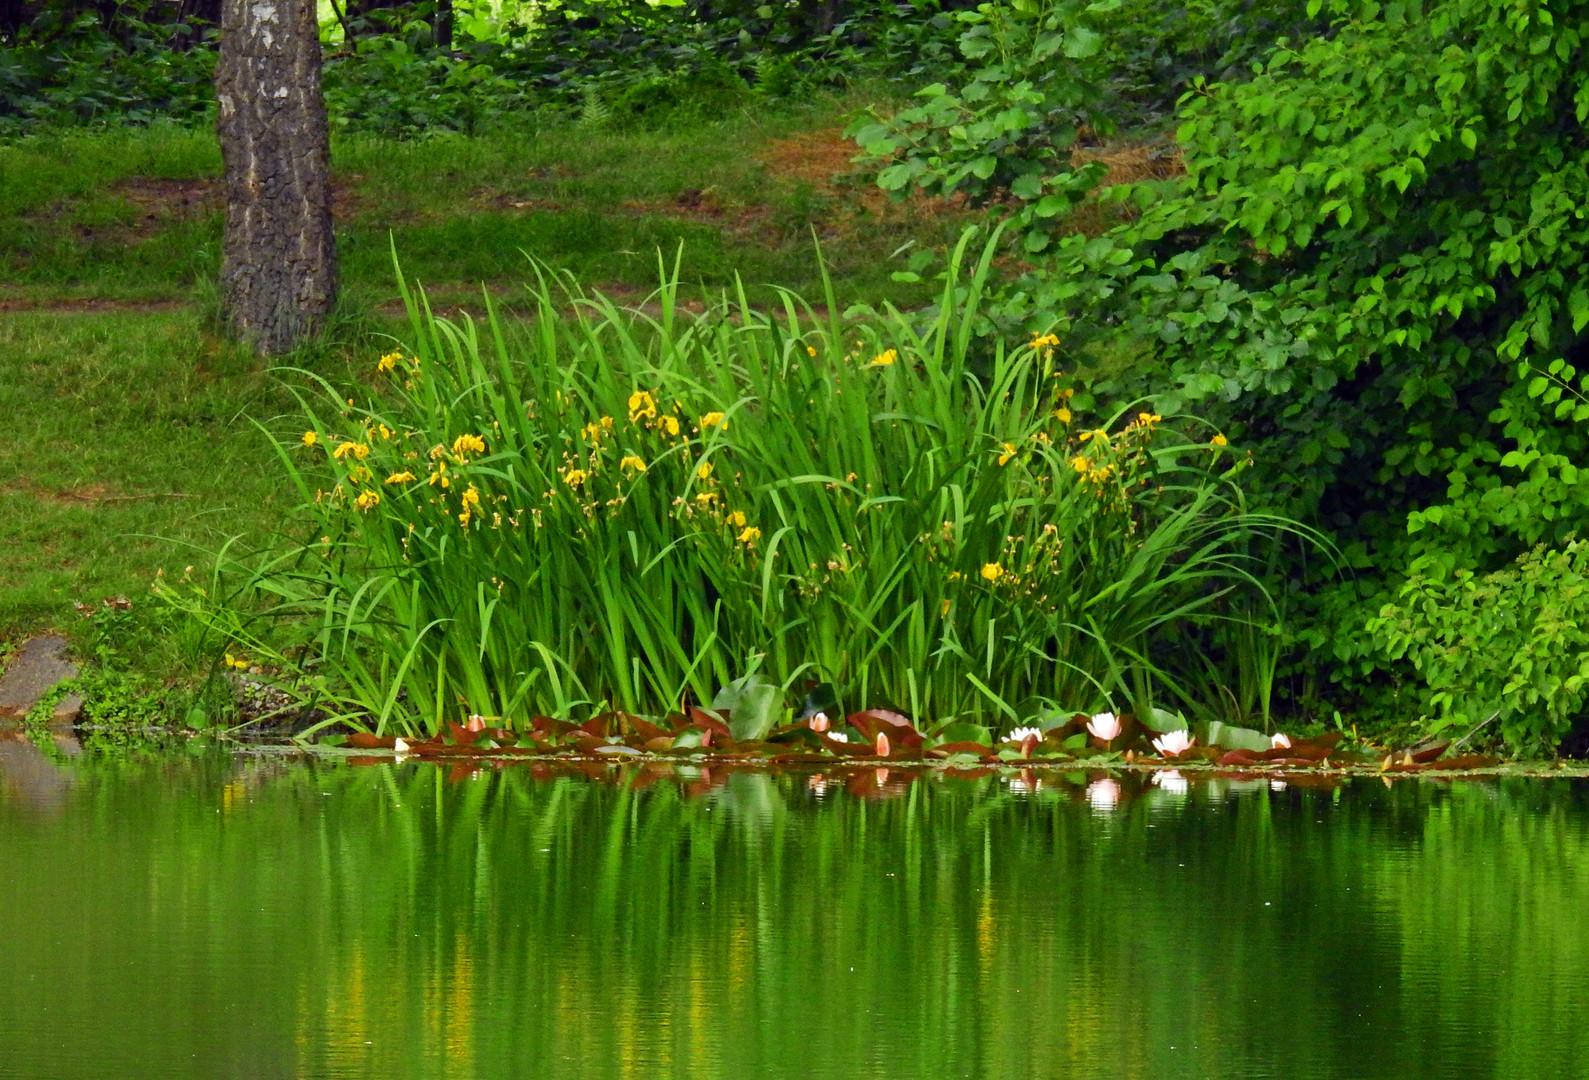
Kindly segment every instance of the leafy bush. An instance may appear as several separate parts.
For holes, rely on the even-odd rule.
[[[1589,544],[1575,539],[1557,550],[1538,546],[1518,558],[1511,568],[1482,575],[1461,568],[1448,575],[1414,575],[1402,586],[1397,602],[1386,605],[1367,626],[1377,642],[1393,660],[1410,659],[1427,685],[1431,731],[1495,722],[1507,745],[1520,752],[1551,753],[1581,715],[1589,687]]]
[[[937,719],[1001,714],[1012,720],[1046,702],[1078,708],[1117,699],[1147,715],[1155,694],[1216,711],[1225,692],[1204,678],[1195,630],[1235,618],[1238,602],[1264,601],[1247,570],[1248,543],[1283,524],[1244,511],[1234,479],[1245,463],[1198,425],[1140,413],[1085,428],[1071,415],[1074,398],[1044,339],[998,353],[985,381],[966,368],[974,304],[921,330],[897,313],[858,324],[816,314],[792,295],[775,318],[737,302],[691,317],[678,306],[676,281],[665,282],[648,315],[541,280],[533,334],[519,353],[494,317],[485,329],[433,319],[416,299],[411,347],[383,358],[379,383],[308,406],[307,433],[281,450],[305,494],[314,541],[245,569],[234,559],[207,596],[168,590],[169,598],[220,624],[250,652],[287,652],[283,625],[249,620],[251,611],[308,621],[304,647],[348,708],[376,726],[415,719],[431,726],[472,712],[518,718],[612,704],[633,711],[662,712],[761,670],[786,690],[835,683],[846,708],[885,704]],[[985,282],[992,245],[964,284],[974,294]]]
[[[1277,47],[1240,82],[1195,82],[1182,104],[1177,140],[1187,174],[1181,179],[1113,188],[1101,197],[1122,210],[1117,227],[1083,236],[1065,218],[1022,218],[1034,267],[991,302],[988,332],[1053,331],[1075,352],[1099,340],[1138,359],[1116,385],[1151,394],[1160,412],[1194,406],[1259,448],[1256,489],[1267,504],[1328,527],[1357,573],[1351,580],[1323,582],[1299,561],[1286,568],[1305,611],[1310,669],[1326,658],[1338,708],[1394,708],[1395,664],[1362,629],[1414,574],[1498,571],[1535,544],[1557,549],[1589,519],[1589,477],[1577,468],[1589,453],[1578,376],[1589,319],[1589,293],[1580,280],[1589,234],[1580,210],[1589,187],[1589,153],[1578,133],[1589,112],[1589,66],[1582,31],[1589,6],[1574,3],[1535,15],[1470,0],[1445,0],[1428,6],[1331,4],[1332,31]],[[1011,174],[1034,162],[1046,183],[1070,166],[1034,137],[1023,137],[1031,152],[1000,151]],[[959,159],[928,163],[942,177]]]

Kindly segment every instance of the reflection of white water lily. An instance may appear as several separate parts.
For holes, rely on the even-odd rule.
[[[1152,775],[1152,783],[1159,787],[1167,793],[1175,795],[1186,795],[1189,791],[1189,782],[1179,771],[1172,769],[1155,771]]]
[[[807,722],[810,730],[820,733],[829,731],[830,722],[828,717],[825,712],[819,711],[809,717]]]
[[[840,732],[828,732],[828,737],[834,741],[842,743],[846,743],[849,741],[846,733]]]
[[[1165,757],[1175,757],[1187,752],[1195,743],[1195,738],[1190,737],[1186,729],[1175,730],[1152,740],[1152,744],[1156,752]]]
[[[1269,784],[1271,792],[1282,792],[1286,790],[1288,786],[1284,780],[1272,779]]]
[[[1089,733],[1100,740],[1105,742],[1109,742],[1121,735],[1122,727],[1121,723],[1116,715],[1110,712],[1092,715],[1086,726]]]
[[[1093,781],[1086,789],[1088,799],[1093,809],[1098,812],[1110,812],[1117,806],[1121,798],[1122,790],[1118,782],[1108,777]]]
[[[1277,733],[1272,737],[1271,746],[1273,749],[1286,748],[1292,747],[1292,740],[1284,733]]]
[[[1022,742],[1027,738],[1034,736],[1040,739],[1044,736],[1042,730],[1032,726],[1016,727],[1007,737],[1007,741]]]

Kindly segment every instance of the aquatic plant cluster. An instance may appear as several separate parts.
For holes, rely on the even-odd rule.
[[[830,295],[823,315],[790,294],[776,316],[753,310],[743,297],[694,315],[681,308],[674,277],[640,310],[543,278],[531,293],[539,311],[526,340],[510,343],[494,313],[483,326],[437,319],[412,295],[413,342],[376,363],[370,386],[305,399],[306,423],[281,452],[303,489],[314,538],[305,546],[224,574],[200,604],[242,646],[317,673],[341,713],[379,732],[395,721],[433,731],[468,716],[592,715],[608,708],[658,717],[756,672],[768,677],[781,707],[811,693],[856,710],[886,705],[916,717],[1017,720],[1048,710],[1130,702],[1141,712],[1158,696],[1196,708],[1222,694],[1187,658],[1199,629],[1262,606],[1265,598],[1247,568],[1253,538],[1284,523],[1245,512],[1233,479],[1247,461],[1206,425],[1135,409],[1088,419],[1044,336],[973,358],[970,329],[992,246],[924,328],[895,311],[846,321]]]

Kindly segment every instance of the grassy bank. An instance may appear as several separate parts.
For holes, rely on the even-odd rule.
[[[74,603],[143,590],[157,569],[185,566],[190,545],[213,546],[230,534],[255,534],[279,519],[287,495],[275,478],[271,450],[255,428],[291,402],[259,362],[222,342],[210,323],[222,221],[219,153],[211,132],[158,127],[95,135],[52,136],[0,147],[0,400],[10,421],[0,435],[0,633],[9,636],[69,617]],[[746,281],[819,291],[815,238],[846,301],[916,303],[924,298],[889,280],[892,252],[913,237],[949,237],[965,216],[943,209],[879,202],[864,177],[845,178],[852,150],[836,132],[857,101],[834,100],[757,117],[744,113],[676,130],[612,131],[568,125],[408,142],[347,138],[333,148],[345,312],[330,340],[307,361],[331,379],[399,324],[390,246],[443,307],[478,300],[481,282],[511,301],[530,271],[526,253],[619,297],[640,298],[655,282],[658,253],[682,249],[685,289],[727,287],[738,272]]]

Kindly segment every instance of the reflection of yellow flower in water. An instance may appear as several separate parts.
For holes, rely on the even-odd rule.
[[[620,462],[620,467],[633,470],[637,473],[646,471],[647,466],[641,458],[633,454],[629,454],[622,458]]]
[[[411,482],[415,481],[416,477],[413,473],[406,471],[391,473],[384,482],[389,485],[393,484]]]
[[[870,364],[873,366],[889,366],[895,364],[898,358],[896,349],[890,348],[874,357]]]
[[[742,530],[738,536],[739,541],[748,545],[752,544],[761,537],[761,531],[758,527],[748,526]]]
[[[318,434],[314,431],[306,431],[302,437],[302,444],[306,447],[313,447],[318,441]]]
[[[981,577],[990,582],[995,582],[1001,578],[1005,572],[1003,568],[998,562],[984,564],[980,572]]]

